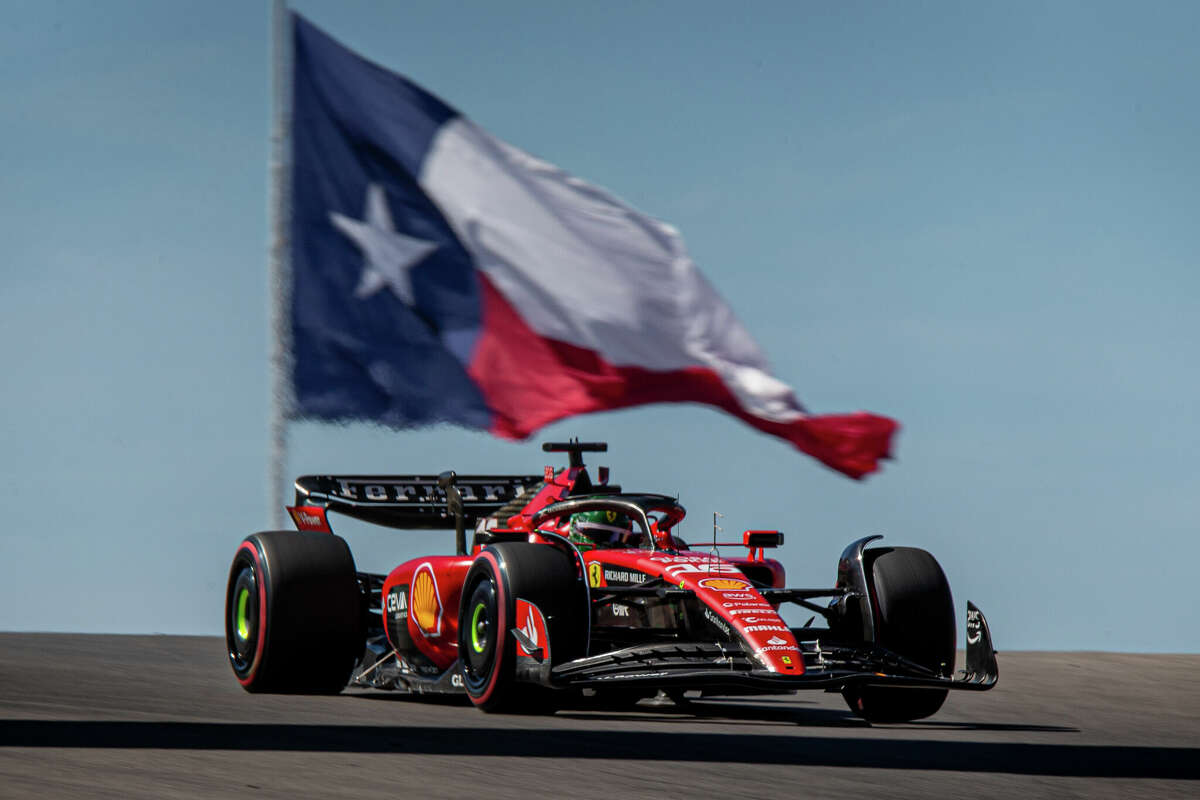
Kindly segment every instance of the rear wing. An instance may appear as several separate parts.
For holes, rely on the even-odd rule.
[[[299,477],[295,482],[295,505],[299,507],[319,507],[375,524],[402,529],[455,529],[457,520],[448,505],[447,489],[439,485],[439,475],[353,476],[310,476]],[[453,475],[450,481],[461,497],[463,522],[469,525],[482,518],[495,515],[522,495],[530,499],[543,485],[544,475]]]

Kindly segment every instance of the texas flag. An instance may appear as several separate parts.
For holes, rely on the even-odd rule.
[[[888,453],[896,422],[866,413],[812,416],[801,406],[790,387],[771,374],[761,349],[692,262],[677,231],[600,189],[498,139],[419,86],[354,54],[298,15],[293,15],[290,343],[292,418],[376,421],[396,428],[448,422],[519,440],[566,416],[656,402],[693,402],[714,405],[855,478],[873,471]]]

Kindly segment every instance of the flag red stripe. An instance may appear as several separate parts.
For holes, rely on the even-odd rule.
[[[593,351],[542,337],[535,333],[483,274],[478,274],[483,294],[483,330],[477,342],[468,372],[481,391],[494,416],[490,432],[508,439],[524,439],[547,424],[570,415],[661,402],[696,402],[712,405],[731,413],[759,430],[791,442],[795,447],[850,477],[859,478],[878,469],[879,460],[890,456],[891,440],[899,425],[894,420],[864,412],[806,417],[783,424],[747,414],[715,372],[702,366],[661,372],[630,366],[614,366]]]

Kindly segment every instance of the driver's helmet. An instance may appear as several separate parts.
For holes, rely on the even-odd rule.
[[[632,520],[628,515],[611,509],[602,509],[577,513],[570,517],[568,538],[581,549],[606,548],[629,546],[633,544],[634,537]]]

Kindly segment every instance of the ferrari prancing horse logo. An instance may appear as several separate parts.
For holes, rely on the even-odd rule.
[[[597,562],[593,562],[589,566],[588,572],[589,582],[592,587],[600,587],[604,585],[603,567],[601,563]]]

